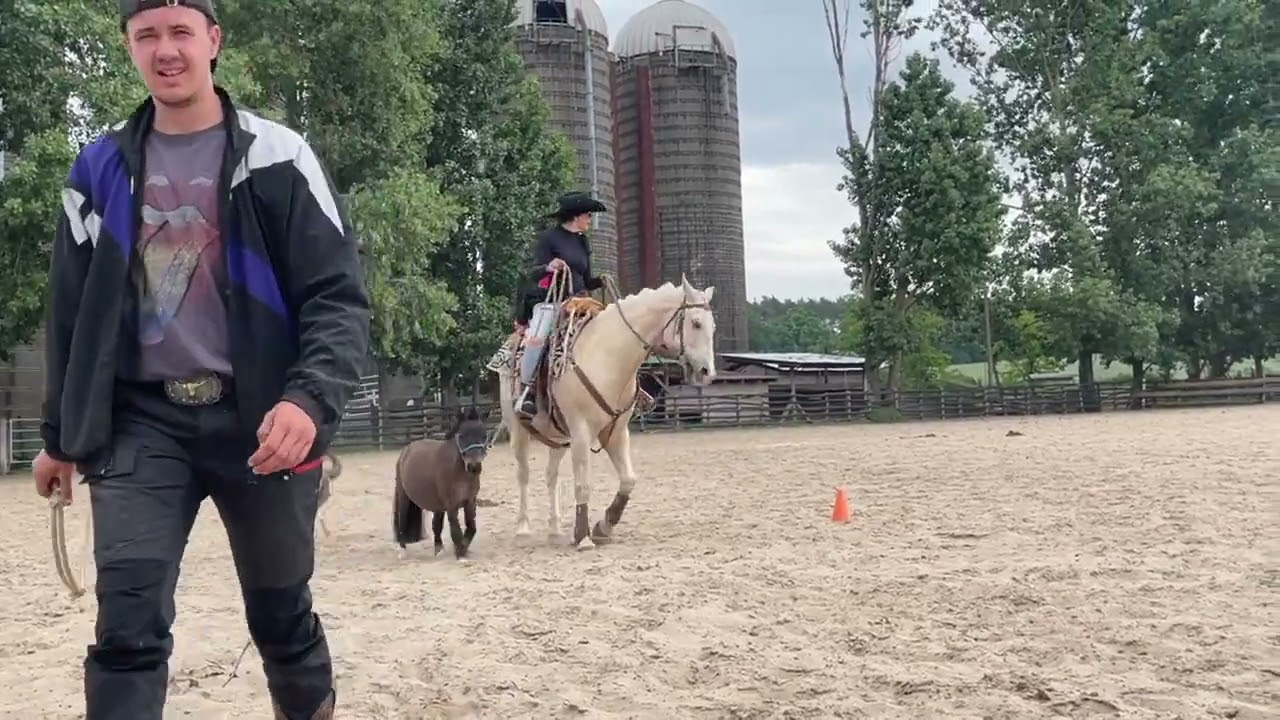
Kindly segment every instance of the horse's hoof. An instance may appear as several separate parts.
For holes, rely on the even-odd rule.
[[[527,520],[526,520],[519,523],[515,531],[515,535],[518,537],[528,537],[531,533],[531,529]]]
[[[606,529],[602,522],[598,521],[593,527],[590,537],[598,544],[606,544],[612,542],[611,531]]]
[[[397,560],[403,561],[407,559],[407,549],[404,547],[399,547],[397,550]]]
[[[589,536],[584,538],[575,546],[577,551],[584,551],[596,549],[596,544]]]

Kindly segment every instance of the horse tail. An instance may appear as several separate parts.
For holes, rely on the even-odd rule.
[[[424,539],[423,510],[407,495],[397,467],[393,508],[393,525],[396,542],[402,547],[406,545],[419,542]]]

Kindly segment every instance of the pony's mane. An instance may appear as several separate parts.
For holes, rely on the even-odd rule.
[[[467,410],[462,413],[455,415],[450,427],[445,434],[445,439],[450,439],[456,436],[462,425],[468,422],[483,422],[476,406],[472,405]]]

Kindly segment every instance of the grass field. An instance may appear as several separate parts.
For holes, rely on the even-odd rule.
[[[1100,361],[1095,363],[1095,377],[1099,382],[1124,381],[1131,379],[1131,373],[1128,366],[1116,362],[1108,368]],[[971,379],[980,384],[986,384],[986,367],[984,362],[951,365],[949,371],[956,375]],[[1232,375],[1248,376],[1252,374],[1253,367],[1251,362],[1238,364],[1232,367]],[[1280,358],[1274,358],[1266,363],[1267,371],[1280,374]],[[1078,372],[1078,363],[1073,362],[1066,365],[1061,372],[1075,376]],[[1174,379],[1185,379],[1185,372],[1179,371],[1174,374]],[[1002,373],[1009,368],[1009,364],[1000,363]]]

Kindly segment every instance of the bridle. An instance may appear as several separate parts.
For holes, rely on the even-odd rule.
[[[657,342],[649,341],[636,329],[623,312],[621,302],[622,298],[611,277],[605,275],[606,291],[615,296],[612,304],[624,324],[645,350],[645,358],[655,355],[668,358],[679,358],[687,370],[691,370],[692,364],[687,358],[683,320],[690,309],[709,309],[709,303],[705,301],[694,303],[688,301],[688,296],[684,295],[682,301],[660,329]],[[590,450],[596,454],[606,445],[622,415],[634,407],[640,390],[638,386],[629,403],[620,408],[615,408],[599,391],[575,358],[574,345],[569,345],[566,364],[601,410],[609,417],[608,424],[596,435],[602,447]],[[678,323],[676,334],[679,350],[674,354],[666,339],[672,323]],[[568,436],[568,431],[557,417],[558,412],[553,403],[550,412],[551,424],[560,432]],[[569,447],[567,442],[556,444],[542,437],[527,421],[524,426],[549,447]]]
[[[686,355],[684,323],[688,310],[695,309],[709,309],[708,302],[690,303],[686,298],[674,311],[658,332],[658,342],[654,343],[647,340],[639,333],[626,317],[619,302],[614,303],[616,309],[624,324],[642,345],[646,352],[646,359],[651,356],[656,356],[668,359],[679,359],[688,371],[692,367]],[[669,328],[676,322],[676,339],[679,345],[678,351],[674,352],[666,340]]]

